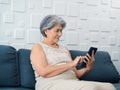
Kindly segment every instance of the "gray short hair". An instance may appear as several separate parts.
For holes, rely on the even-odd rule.
[[[40,31],[43,36],[46,37],[46,35],[44,31],[44,30],[53,28],[55,25],[56,24],[60,24],[62,27],[63,29],[66,25],[66,23],[62,18],[55,15],[48,15],[41,21],[40,26]]]

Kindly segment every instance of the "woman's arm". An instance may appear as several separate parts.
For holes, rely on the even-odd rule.
[[[86,63],[86,67],[78,70],[77,71],[76,67],[73,67],[72,69],[75,73],[78,78],[82,77],[84,75],[90,71],[93,67],[94,59],[94,51],[92,51],[92,55],[91,58],[89,54],[87,54],[85,58],[87,59],[87,61],[84,60],[85,64]],[[67,48],[70,58],[71,56],[71,55],[68,49]],[[84,57],[80,56],[83,58],[81,61],[81,62],[78,63],[82,63],[83,59],[84,59]],[[71,59],[72,59],[72,58],[71,57]]]
[[[31,61],[31,62],[37,73],[39,75],[43,77],[50,77],[55,76],[61,73],[62,73],[67,70],[72,68],[72,67],[76,66],[76,65],[79,61],[80,57],[77,57],[76,61],[72,61],[66,64],[58,65],[57,66],[49,65],[47,63],[45,54],[42,47],[38,44],[35,44],[32,49],[30,57]]]
[[[83,68],[79,70],[75,69],[77,68],[75,67],[71,70],[73,70],[78,78],[82,77],[83,76],[88,72],[89,72],[89,69],[87,68]]]

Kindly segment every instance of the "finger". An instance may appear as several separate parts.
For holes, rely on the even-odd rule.
[[[86,56],[85,55],[84,61],[86,62],[90,62],[90,59]]]
[[[81,56],[82,58],[82,62],[84,60],[85,56]]]
[[[92,57],[94,57],[94,50],[92,50]]]
[[[93,57],[92,62],[95,62],[95,59]]]
[[[83,61],[83,57],[81,55],[79,58],[79,63],[81,63]]]
[[[77,56],[76,60],[77,58],[77,61],[79,61],[81,57],[79,56]]]
[[[85,56],[91,60],[91,56],[89,54],[85,54],[87,55]]]

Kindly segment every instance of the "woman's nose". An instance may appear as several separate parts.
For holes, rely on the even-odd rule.
[[[60,31],[58,35],[61,36],[62,35],[62,31],[61,33]]]

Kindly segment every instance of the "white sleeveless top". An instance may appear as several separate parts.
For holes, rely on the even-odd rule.
[[[56,65],[70,62],[71,60],[71,59],[66,48],[61,46],[58,47],[60,48],[55,48],[51,47],[46,44],[42,43],[39,44],[42,46],[46,56],[47,62],[49,65]]]

